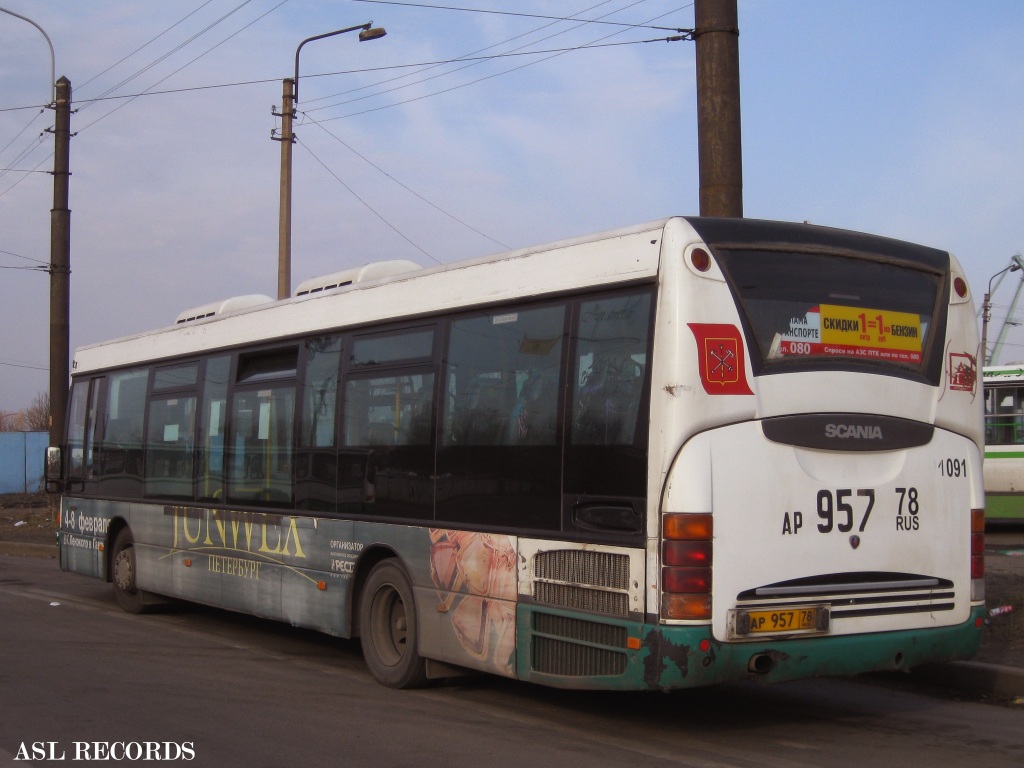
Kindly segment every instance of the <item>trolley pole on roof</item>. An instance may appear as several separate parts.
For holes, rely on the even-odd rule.
[[[695,0],[695,16],[696,70],[699,171],[699,215],[719,217],[743,217],[741,146],[737,0]]]

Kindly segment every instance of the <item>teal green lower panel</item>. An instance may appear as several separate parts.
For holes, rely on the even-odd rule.
[[[657,626],[520,604],[517,619],[517,667],[519,679],[560,688],[617,690],[668,690],[742,681],[777,682],[823,676],[849,676],[875,671],[900,671],[922,665],[970,658],[978,651],[985,608],[976,606],[967,623],[952,627],[858,635],[808,637],[749,643],[723,643],[713,639],[708,626],[692,627]]]

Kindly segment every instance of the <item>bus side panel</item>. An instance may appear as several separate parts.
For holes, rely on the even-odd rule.
[[[59,542],[60,564],[61,570],[78,573],[100,579],[106,579],[104,543],[113,505],[109,502],[97,502],[92,500],[64,496],[62,500],[61,524]]]
[[[516,557],[517,539],[508,535],[440,529],[408,529],[420,535],[429,533],[429,547],[419,540],[407,548],[408,557],[404,558],[414,584],[421,634],[420,652],[425,657],[467,668],[508,676],[515,675],[516,609],[517,592]],[[398,529],[393,527],[381,531],[381,535],[393,540]]]

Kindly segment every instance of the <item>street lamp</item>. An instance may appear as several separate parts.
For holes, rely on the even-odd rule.
[[[44,37],[49,48],[51,63],[51,75],[50,79],[51,89],[51,103],[56,101],[55,57],[52,43],[49,37],[43,28],[34,21],[27,17],[5,8],[0,8],[0,12],[13,16],[27,22],[36,28]]]
[[[294,77],[283,79],[282,109],[279,115],[283,119],[280,139],[282,149],[281,161],[279,224],[278,295],[278,299],[289,298],[291,291],[291,219],[292,197],[292,145],[296,139],[293,130],[293,120],[298,99],[299,59],[302,48],[306,43],[354,31],[360,30],[359,38],[361,42],[380,38],[386,35],[386,29],[372,27],[371,22],[310,37],[302,41],[296,49],[295,58]]]
[[[993,288],[992,284],[994,280],[1008,272],[1014,272],[1021,269],[1021,263],[1019,260],[1019,256],[1015,256],[1010,265],[991,276],[988,283],[988,287],[983,299],[982,308],[982,330],[981,347],[982,367],[987,366],[990,361],[987,347],[988,327],[991,311],[991,303],[990,299]]]
[[[70,121],[72,93],[71,83],[65,76],[55,81],[55,58],[52,42],[41,26],[29,18],[2,7],[0,11],[32,24],[43,36],[49,48],[51,65],[51,105],[55,112],[54,135],[54,192],[50,220],[50,298],[49,311],[50,329],[49,342],[50,446],[60,446],[63,440],[69,383],[70,335],[70,233],[69,184]]]

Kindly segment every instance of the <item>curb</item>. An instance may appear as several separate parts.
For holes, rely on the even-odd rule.
[[[911,679],[926,686],[953,688],[971,694],[1005,700],[1017,699],[1024,696],[1024,669],[1009,666],[969,661],[964,661],[938,665],[927,665],[913,669],[908,674]]]

